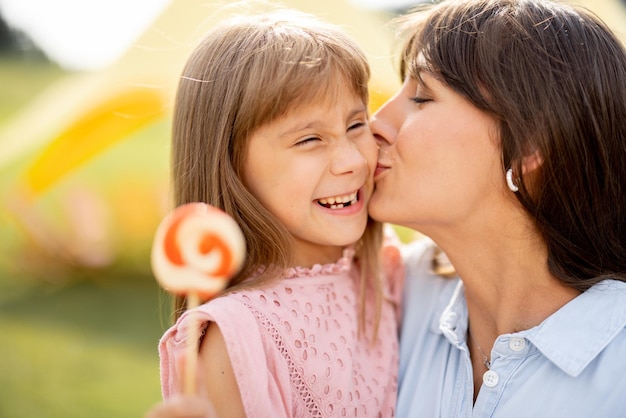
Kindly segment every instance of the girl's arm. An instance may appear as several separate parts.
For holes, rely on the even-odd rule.
[[[245,418],[246,416],[241,397],[224,339],[220,329],[215,323],[210,322],[200,347],[199,358],[199,371],[201,378],[202,386],[206,391],[208,398],[212,403],[219,418]]]

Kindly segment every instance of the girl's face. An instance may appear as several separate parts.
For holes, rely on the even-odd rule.
[[[470,226],[472,222],[489,222],[495,207],[494,203],[502,200],[504,184],[501,165],[501,152],[496,138],[497,126],[493,118],[478,109],[464,98],[428,73],[423,71],[419,80],[408,77],[397,94],[381,107],[372,119],[371,127],[381,147],[378,166],[375,173],[376,189],[369,206],[370,214],[374,219],[411,227],[432,237],[441,231],[442,226]]]
[[[340,87],[331,98],[301,105],[289,110],[286,114],[256,130],[249,141],[243,171],[244,183],[253,195],[275,216],[280,220],[296,240],[295,261],[298,265],[309,266],[314,264],[335,262],[341,255],[344,246],[355,242],[363,235],[368,219],[367,208],[373,189],[373,175],[377,159],[377,146],[370,130],[366,105],[346,87]]]

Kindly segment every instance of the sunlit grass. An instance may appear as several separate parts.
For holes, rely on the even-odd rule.
[[[39,417],[140,417],[160,396],[156,344],[165,324],[167,312],[165,299],[155,283],[149,280],[133,279],[123,281],[118,278],[112,283],[89,281],[58,287],[40,284],[32,287],[18,297],[0,302],[0,329],[4,337],[0,349],[3,364],[0,376],[0,416],[16,418]]]

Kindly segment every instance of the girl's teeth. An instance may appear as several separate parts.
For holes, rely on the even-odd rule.
[[[324,206],[328,207],[331,209],[340,209],[346,206],[348,206],[357,202],[358,193],[356,192],[348,195],[319,199],[319,203]]]

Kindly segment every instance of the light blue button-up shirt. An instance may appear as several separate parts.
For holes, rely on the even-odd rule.
[[[491,353],[491,368],[485,375],[475,404],[473,404],[473,374],[466,341],[468,318],[462,282],[458,278],[446,279],[430,274],[432,246],[425,241],[408,246],[404,251],[407,273],[400,352],[399,396],[397,414],[399,418],[472,417],[536,417],[557,418],[626,417],[626,283],[613,280],[605,280],[574,299],[534,328],[521,332],[498,336]]]

